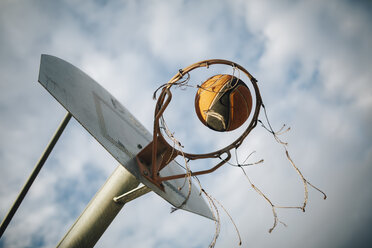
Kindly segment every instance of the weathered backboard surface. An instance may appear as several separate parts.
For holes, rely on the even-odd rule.
[[[199,190],[192,184],[191,194],[185,205],[181,206],[185,199],[189,190],[183,179],[172,180],[164,182],[165,192],[164,192],[141,176],[137,164],[135,157],[137,153],[151,141],[152,135],[107,91],[96,82],[83,72],[74,66],[56,57],[48,55],[42,55],[38,80],[60,104],[64,106],[85,129],[123,166],[128,170],[141,182],[176,207],[213,219],[213,215],[203,197],[199,194]],[[161,176],[166,176],[184,173],[184,170],[174,161],[173,161],[160,172]],[[181,191],[177,189],[185,184]]]

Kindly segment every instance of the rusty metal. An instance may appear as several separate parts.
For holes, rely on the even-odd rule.
[[[262,101],[259,89],[257,84],[257,80],[244,68],[238,64],[227,60],[214,59],[210,60],[205,60],[191,65],[181,70],[174,76],[170,80],[163,88],[156,103],[154,118],[153,141],[149,144],[136,156],[142,175],[162,189],[162,182],[164,181],[187,177],[187,174],[181,174],[162,177],[159,176],[159,171],[166,166],[169,162],[179,155],[181,155],[190,160],[210,158],[220,158],[221,162],[209,169],[195,172],[191,172],[191,176],[194,176],[211,173],[226,163],[231,157],[230,151],[234,148],[238,148],[250,132],[256,127],[261,106],[262,106]],[[163,136],[160,130],[160,126],[159,122],[165,110],[169,104],[172,98],[172,95],[170,89],[174,85],[188,73],[197,68],[204,67],[208,67],[214,64],[223,64],[231,66],[238,69],[244,73],[250,80],[255,92],[256,100],[255,110],[251,122],[241,136],[229,145],[223,148],[213,152],[201,154],[195,154],[182,152],[168,143]],[[224,153],[227,157],[223,159]]]
[[[99,84],[78,68],[67,62],[54,56],[48,55],[41,55],[40,68],[38,82],[57,100],[115,159],[142,183],[175,207],[201,215],[210,219],[214,219],[213,214],[208,205],[200,194],[195,184],[191,184],[191,193],[189,196],[189,188],[181,188],[185,181],[181,179],[168,181],[163,183],[164,191],[144,177],[143,177],[135,157],[142,149],[153,140],[153,133],[148,131],[118,100]],[[184,171],[173,159],[167,166],[162,169],[161,176],[175,175],[184,173]],[[166,107],[167,97],[165,97],[163,102],[159,105],[158,110]],[[152,152],[150,148],[150,165],[152,158]],[[188,202],[181,206],[187,197]]]

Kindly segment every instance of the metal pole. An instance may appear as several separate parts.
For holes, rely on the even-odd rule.
[[[30,176],[23,187],[17,198],[13,204],[11,208],[2,222],[0,228],[0,238],[1,238],[7,227],[27,193],[31,186],[44,164],[54,147],[58,140],[68,123],[71,118],[71,114],[68,112],[61,123],[51,140],[44,151],[38,162],[35,166]]]
[[[120,164],[97,193],[80,216],[75,222],[65,236],[60,242],[57,247],[64,248],[93,247],[97,242],[122,208],[125,203],[150,191],[151,190],[143,190],[143,187],[138,188],[137,194],[132,194],[132,190],[136,188],[139,184],[138,180],[128,171],[122,166]],[[117,197],[121,195],[127,195],[129,196],[127,200],[120,201],[121,197]]]

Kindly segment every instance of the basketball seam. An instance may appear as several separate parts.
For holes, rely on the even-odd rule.
[[[227,84],[225,84],[225,85],[221,87],[219,91],[218,91],[216,96],[208,107],[206,114],[206,122],[208,125],[208,119],[209,115],[207,113],[211,110],[211,106],[212,106],[228,91],[223,91],[223,89],[227,87]],[[223,125],[226,131],[226,124],[223,120],[222,116],[220,114],[218,119],[223,122]],[[217,79],[215,83],[219,80],[221,80],[221,77],[223,76],[225,76],[231,79],[231,76],[226,74],[222,74],[222,76],[219,78]],[[229,124],[230,123],[227,123],[227,127]],[[230,103],[229,106],[230,108]],[[211,116],[213,116],[212,114]],[[229,114],[230,116],[230,113]]]
[[[202,90],[198,93],[197,91],[197,100],[198,104],[201,97],[201,95],[203,92],[208,90],[220,80],[221,80],[222,77],[226,75],[227,74],[219,74],[221,75],[216,75],[211,77],[206,80],[206,83],[209,80],[213,79],[214,77],[218,77],[211,85],[204,89],[203,88],[199,88]],[[213,102],[207,106],[207,110],[201,111],[200,112],[200,107],[198,111],[197,109],[197,114],[200,113],[200,117],[202,118],[199,118],[202,122],[202,123],[207,124],[208,114],[207,116],[206,112],[211,109],[210,108],[214,102]],[[205,119],[203,118],[203,114],[205,115]],[[199,115],[197,116],[199,117]]]

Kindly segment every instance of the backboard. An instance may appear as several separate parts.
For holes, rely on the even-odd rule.
[[[108,92],[101,86],[86,74],[79,69],[67,62],[54,56],[46,55],[42,55],[38,80],[53,97],[101,144],[116,160],[136,177],[141,182],[174,206],[200,215],[212,219],[214,219],[211,211],[198,189],[194,184],[192,184],[190,197],[186,203],[182,205],[185,200],[189,190],[188,186],[182,187],[185,179],[176,179],[163,182],[164,188],[164,192],[141,175],[137,162],[135,157],[141,149],[151,142],[152,136],[137,119]],[[185,173],[181,166],[173,160],[170,164],[160,171],[160,175],[163,177]]]

